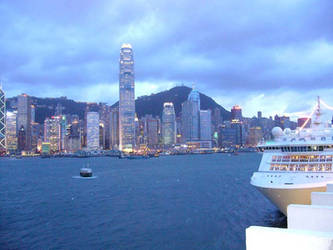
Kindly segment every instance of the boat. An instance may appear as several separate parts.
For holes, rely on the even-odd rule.
[[[290,204],[311,204],[311,192],[325,192],[327,183],[333,183],[332,161],[333,157],[333,130],[332,125],[325,125],[321,120],[321,112],[319,96],[317,103],[312,113],[301,127],[294,130],[287,128],[283,130],[279,127],[273,127],[272,132],[274,140],[259,143],[257,147],[263,153],[260,165],[258,171],[254,173],[251,178],[251,184],[255,187],[274,204],[283,214],[287,215],[287,206]],[[310,128],[304,128],[308,122],[311,123]]]
[[[80,176],[83,177],[92,177],[93,173],[92,174],[92,169],[87,167],[83,167],[85,168],[81,168],[80,171]]]

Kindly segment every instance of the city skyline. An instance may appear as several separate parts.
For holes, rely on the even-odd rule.
[[[135,47],[136,59],[137,96],[147,95],[168,89],[183,82],[188,85],[195,84],[200,91],[205,93],[229,110],[235,103],[243,107],[245,116],[252,117],[260,108],[266,116],[277,114],[290,114],[311,109],[318,94],[326,101],[332,94],[331,81],[333,61],[330,55],[333,51],[331,23],[333,18],[329,11],[333,8],[331,1],[323,1],[319,3],[302,1],[283,1],[277,2],[264,1],[238,2],[214,1],[209,3],[199,2],[197,8],[190,8],[192,1],[181,1],[173,8],[168,7],[163,1],[131,1],[131,6],[123,1],[100,1],[96,3],[76,1],[69,3],[62,1],[52,2],[35,0],[28,4],[18,4],[13,1],[3,1],[0,5],[3,27],[1,38],[0,52],[6,59],[1,62],[0,77],[5,80],[4,87],[7,97],[15,96],[25,92],[31,95],[44,97],[65,96],[75,100],[113,103],[117,101],[118,82],[117,75],[118,49],[123,42],[129,42]]]

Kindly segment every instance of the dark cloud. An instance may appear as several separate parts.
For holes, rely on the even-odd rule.
[[[195,83],[203,91],[245,92],[270,91],[281,88],[293,91],[302,88],[309,90],[314,87],[324,89],[330,87],[333,71],[333,29],[332,1],[306,1],[299,0],[265,1],[261,0],[247,1],[173,1],[118,1],[62,0],[56,1],[32,0],[27,2],[6,0],[0,2],[0,20],[2,27],[0,34],[0,75],[4,76],[10,84],[5,88],[11,93],[30,92],[32,86],[37,87],[32,93],[44,95],[37,90],[47,88],[57,90],[71,85],[71,91],[101,83],[116,84],[118,79],[118,60],[121,43],[126,42],[132,43],[135,55],[136,81],[160,85],[156,90],[163,89],[165,82],[182,82]]]

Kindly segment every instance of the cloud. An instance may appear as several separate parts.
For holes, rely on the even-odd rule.
[[[156,91],[163,90],[179,82],[194,83],[200,91],[214,96],[224,104],[230,107],[231,103],[242,103],[251,110],[258,109],[271,97],[280,96],[280,104],[274,100],[274,105],[262,107],[267,113],[281,112],[291,106],[294,97],[298,91],[307,96],[311,96],[314,91],[331,91],[331,80],[333,76],[333,43],[332,16],[333,2],[328,0],[318,2],[301,0],[287,1],[255,0],[224,1],[220,0],[204,1],[195,1],[185,0],[174,2],[160,0],[102,1],[77,0],[69,1],[32,0],[27,3],[5,0],[0,2],[0,20],[2,27],[0,34],[0,76],[7,78],[7,83],[4,87],[9,96],[25,92],[40,96],[59,94],[81,100],[114,102],[117,90],[119,49],[123,42],[131,43],[134,49],[137,95],[149,94]],[[96,94],[88,97],[83,90]]]

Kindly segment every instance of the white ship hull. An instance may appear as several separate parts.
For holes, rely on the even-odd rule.
[[[289,204],[311,204],[311,193],[314,192],[325,192],[326,190],[326,185],[323,186],[319,185],[321,186],[306,188],[296,188],[290,189],[286,188],[284,189],[272,188],[268,188],[260,187],[256,186],[257,189],[264,194],[264,196],[268,198],[281,212],[287,216],[287,208]]]

